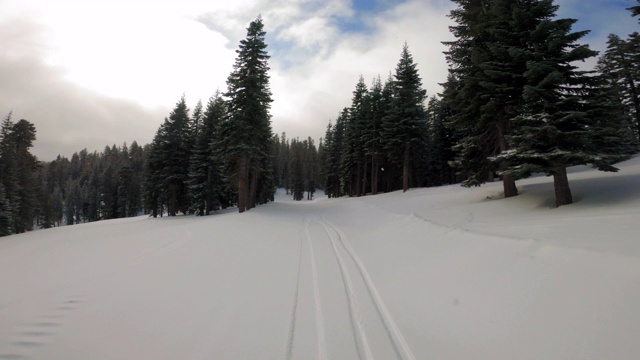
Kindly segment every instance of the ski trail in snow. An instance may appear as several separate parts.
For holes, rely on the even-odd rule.
[[[308,219],[305,219],[305,224],[304,228],[306,237],[309,247],[313,284],[315,308],[316,321],[317,333],[318,359],[322,360],[327,358],[327,350],[325,333],[320,296],[318,274],[314,249],[309,231],[309,223]]]
[[[289,331],[287,344],[286,357],[287,360],[291,360],[293,355],[293,346],[295,334],[295,329],[297,314],[298,301],[300,285],[301,271],[302,261],[303,243],[301,238],[300,244],[299,257],[297,275],[297,279],[295,288],[295,292],[293,302],[289,327]],[[305,230],[307,225],[308,219],[305,218]]]
[[[353,283],[350,275],[343,258],[338,249],[337,243],[328,226],[323,220],[321,223],[330,240],[334,254],[337,260],[344,286],[348,302],[348,306],[355,344],[358,356],[358,359],[362,359],[362,352],[364,351],[365,358],[371,360],[373,358],[364,327],[360,320],[361,316]]]
[[[364,281],[367,289],[373,301],[378,314],[382,320],[385,330],[391,341],[398,359],[405,360],[415,360],[415,357],[403,336],[396,323],[380,295],[364,265],[348,242],[345,234],[338,228],[330,222],[323,216],[322,221],[328,225],[338,235],[338,239],[348,254],[357,266],[358,270]]]

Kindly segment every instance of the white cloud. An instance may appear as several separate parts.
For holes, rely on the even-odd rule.
[[[219,88],[224,91],[236,54],[235,50],[246,32],[246,26],[259,14],[263,15],[271,59],[271,86],[274,98],[272,110],[274,132],[285,131],[292,136],[317,138],[323,136],[329,119],[334,119],[342,108],[350,105],[352,93],[361,74],[369,84],[379,74],[384,80],[396,67],[404,41],[408,43],[429,95],[434,95],[441,90],[438,84],[446,80],[447,69],[441,41],[450,39],[448,14],[454,4],[448,0],[409,0],[380,13],[355,13],[349,0],[264,0],[208,1],[96,0],[83,2],[74,0],[0,0],[0,111],[6,113],[13,108],[15,117],[24,117],[35,123],[38,130],[37,153],[44,154],[59,152],[68,155],[83,148],[101,149],[106,145],[136,139],[142,143],[149,141],[160,123],[184,92],[192,107],[200,98],[204,102]],[[637,23],[624,11],[613,14],[588,14],[601,29],[589,39],[603,44],[609,31],[627,35],[627,20],[635,30]],[[585,3],[574,0],[560,0],[561,10],[570,13]],[[346,32],[340,27],[347,22],[356,28]],[[597,21],[598,17],[614,16],[616,21]],[[606,0],[595,0],[600,6]]]

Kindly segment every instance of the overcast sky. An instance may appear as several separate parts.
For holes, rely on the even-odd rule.
[[[273,130],[277,133],[285,131],[289,137],[323,137],[327,125],[343,107],[349,106],[352,93],[361,74],[369,84],[378,73],[384,80],[397,64],[404,42],[408,43],[429,95],[437,95],[447,72],[441,41],[452,39],[447,27],[452,24],[447,15],[454,5],[447,0],[83,0],[0,0],[0,114],[3,119],[12,110],[14,121],[24,118],[35,124],[38,134],[33,152],[40,160],[52,160],[58,153],[66,156],[83,149],[102,151],[104,146],[137,140],[140,145],[150,142],[157,128],[184,93],[192,110],[199,99],[205,104],[217,88],[224,92],[239,41],[244,38],[248,24],[260,13],[264,19],[271,70]],[[637,2],[629,0],[559,0],[559,16],[580,19],[574,30],[593,30],[586,40],[595,50],[604,50],[607,34],[614,33],[625,36],[640,27],[625,9]]]

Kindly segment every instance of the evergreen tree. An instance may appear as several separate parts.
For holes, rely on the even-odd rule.
[[[221,170],[222,164],[221,156],[218,145],[220,142],[219,133],[220,127],[226,115],[226,106],[218,91],[209,101],[206,109],[204,113],[201,128],[197,135],[195,147],[190,160],[189,183],[189,191],[192,210],[198,215],[208,215],[211,211],[220,207],[222,202],[221,198],[224,186]]]
[[[161,175],[162,173],[162,199],[167,208],[167,212],[169,216],[174,216],[181,212],[187,214],[189,206],[187,194],[187,185],[189,165],[189,160],[191,153],[191,139],[189,110],[187,107],[185,98],[183,96],[170,115],[166,122],[166,142],[162,143],[164,158],[163,156]]]
[[[447,115],[445,106],[441,100],[435,97],[430,97],[427,107],[427,120],[430,128],[428,142],[429,146],[428,177],[428,185],[433,186],[439,186],[445,184],[451,184],[455,182],[455,177],[454,170],[448,163],[454,160],[454,154],[452,150],[454,143],[452,131],[446,125],[446,119]]]
[[[385,146],[390,162],[397,164],[402,164],[402,189],[406,192],[411,185],[412,170],[416,169],[420,164],[417,160],[421,158],[421,153],[426,147],[425,139],[426,133],[426,116],[423,102],[426,96],[426,92],[422,87],[422,82],[412,57],[406,43],[403,48],[400,60],[396,68],[394,87],[394,95],[389,113],[384,119],[382,126],[385,140]]]
[[[304,165],[304,144],[296,139],[291,141],[289,167],[289,182],[291,185],[291,191],[294,200],[299,201],[303,200],[305,188]]]
[[[169,119],[165,118],[165,121],[157,130],[149,150],[145,170],[145,178],[143,186],[144,190],[144,198],[145,208],[155,219],[158,215],[163,216],[164,210],[164,206],[161,199],[162,193],[162,174],[164,158],[166,156],[164,144],[166,142],[167,132],[166,125]]]
[[[325,143],[326,151],[325,162],[323,165],[323,173],[324,175],[323,186],[328,197],[339,197],[345,194],[345,184],[342,177],[341,169],[345,128],[345,123],[348,116],[348,109],[344,108],[337,118],[335,125],[328,125],[325,137]]]
[[[635,129],[636,134],[636,138],[640,140],[640,91],[639,87],[640,77],[640,35],[636,32],[629,36],[628,40],[622,40],[618,35],[610,34],[607,43],[607,49],[603,55],[599,58],[598,63],[597,70],[606,76],[610,83],[619,89],[620,99],[628,108],[628,112],[633,116],[633,124],[630,126]]]
[[[29,151],[33,144],[36,138],[36,131],[35,126],[26,120],[22,119],[14,124],[10,137],[15,148],[16,166],[16,172],[17,176],[20,180],[20,185],[17,194],[17,200],[20,205],[14,213],[14,229],[16,233],[22,233],[33,229],[34,221],[37,215],[38,210],[36,174],[38,163],[37,159]]]
[[[457,88],[457,91],[449,91],[444,94],[450,97],[446,102],[455,108],[452,120],[456,127],[465,129],[464,136],[456,147],[458,158],[455,163],[459,165],[467,179],[461,184],[465,186],[478,186],[488,180],[492,180],[495,166],[488,158],[510,148],[505,138],[511,131],[510,119],[517,115],[523,106],[521,94],[526,81],[522,75],[526,69],[527,56],[523,56],[521,47],[527,44],[528,35],[536,25],[537,14],[552,2],[531,0],[516,2],[508,0],[482,1],[454,0],[458,5],[449,15],[458,24],[449,28],[458,40],[443,43],[450,47],[446,55],[450,66],[448,82],[455,82],[448,85],[449,89]],[[514,179],[509,174],[503,173],[503,180],[504,197],[514,196],[518,194]],[[505,162],[499,164],[499,168],[504,169],[509,165]]]
[[[18,218],[18,213],[20,208],[19,197],[20,185],[17,172],[17,162],[14,138],[12,135],[14,124],[12,120],[12,113],[10,112],[4,119],[0,128],[0,180],[3,184],[5,201],[5,208],[9,213],[4,221],[6,227],[5,231],[9,234],[15,233],[15,224]]]
[[[11,210],[10,205],[6,197],[5,189],[1,180],[0,183],[0,237],[12,234]]]
[[[349,196],[361,196],[365,190],[366,176],[363,176],[366,172],[365,145],[367,141],[368,135],[365,130],[368,116],[368,90],[363,78],[361,75],[353,93],[352,104],[347,116],[344,130],[343,151],[341,158],[341,173]]]
[[[226,150],[225,156],[234,163],[238,184],[238,207],[240,213],[255,206],[256,202],[265,202],[272,198],[274,193],[270,152],[272,136],[269,111],[272,100],[269,87],[268,62],[269,56],[266,51],[267,46],[264,40],[266,34],[261,16],[249,24],[246,38],[241,40],[232,72],[227,80],[228,90],[225,96],[229,98],[228,104],[229,118],[222,127],[223,146]]]
[[[380,163],[383,153],[381,135],[382,122],[385,115],[389,110],[389,105],[385,100],[383,96],[383,86],[379,75],[374,81],[369,94],[369,108],[368,121],[366,124],[366,132],[368,136],[364,138],[364,147],[367,155],[370,159],[370,181],[371,193],[374,195],[378,193]]]
[[[603,99],[600,79],[589,72],[580,70],[572,64],[583,61],[596,55],[588,46],[576,43],[589,31],[571,32],[575,19],[553,19],[557,6],[548,5],[548,14],[541,18],[535,30],[531,33],[530,44],[531,59],[527,63],[527,70],[524,74],[527,81],[523,94],[527,112],[514,118],[515,130],[510,139],[513,149],[500,155],[497,160],[508,160],[512,165],[503,172],[518,177],[528,176],[535,171],[543,171],[553,176],[557,206],[572,204],[572,197],[566,171],[567,166],[587,164],[604,171],[616,171],[612,164],[627,157],[624,147],[620,147],[621,139],[616,133],[598,114],[603,105],[598,99]]]

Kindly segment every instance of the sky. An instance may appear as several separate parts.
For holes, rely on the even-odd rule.
[[[14,121],[25,118],[36,126],[37,138],[32,151],[42,161],[52,160],[59,154],[67,157],[83,149],[100,151],[107,145],[137,142],[142,145],[150,142],[159,126],[184,94],[192,110],[200,99],[204,104],[219,89],[223,92],[236,55],[237,44],[245,37],[247,25],[259,15],[263,16],[270,59],[270,85],[274,100],[271,111],[273,133],[286,132],[288,137],[311,137],[317,140],[324,135],[327,125],[345,107],[350,105],[352,93],[360,76],[369,84],[379,75],[384,80],[394,70],[406,41],[413,56],[429,96],[436,95],[446,79],[447,69],[441,42],[454,39],[447,28],[453,24],[447,16],[454,6],[450,0],[178,0],[0,0],[0,115],[3,119],[11,111]],[[640,27],[625,9],[637,2],[629,0],[558,0],[558,16],[579,19],[573,30],[592,30],[584,40],[595,50],[605,50],[607,34],[614,33],[624,37]]]

